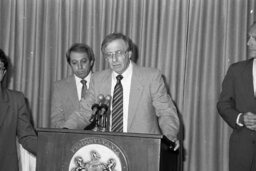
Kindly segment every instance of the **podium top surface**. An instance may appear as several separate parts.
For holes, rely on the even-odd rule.
[[[153,134],[135,133],[124,133],[108,132],[92,131],[88,130],[74,129],[67,129],[49,128],[38,128],[36,129],[38,133],[42,132],[55,133],[67,133],[80,134],[97,135],[103,135],[120,136],[137,137],[149,138],[158,139],[163,139],[167,138],[163,135],[159,134]]]

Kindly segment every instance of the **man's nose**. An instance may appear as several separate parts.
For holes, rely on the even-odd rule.
[[[117,61],[118,56],[116,55],[118,54],[113,54],[112,57],[112,61]]]
[[[81,63],[78,64],[79,69],[82,69],[83,68],[83,64]]]

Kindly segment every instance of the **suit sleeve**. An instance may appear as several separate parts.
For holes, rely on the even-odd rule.
[[[61,96],[61,92],[59,92],[60,88],[56,82],[54,85],[52,98],[51,107],[51,127],[54,128],[61,128],[65,121],[65,119],[63,111]]]
[[[63,127],[63,128],[74,129],[83,129],[90,124],[89,119],[90,119],[91,111],[87,102],[86,103],[86,99],[82,99],[80,102],[80,106],[78,111],[75,111],[69,116],[68,120],[64,122]]]
[[[35,155],[36,155],[37,149],[37,136],[33,126],[31,120],[30,114],[28,110],[27,105],[25,102],[25,99],[23,95],[20,96],[16,98],[19,99],[16,101],[19,101],[18,105],[18,109],[17,128],[17,134],[19,141],[20,144],[27,150]]]
[[[164,135],[169,139],[172,140],[177,139],[177,135],[179,130],[179,119],[178,117],[176,108],[171,98],[168,94],[161,74],[159,70],[153,78],[152,84],[150,89],[151,89],[152,98],[153,102],[153,105],[156,111],[156,114],[158,118],[158,122],[161,130]]]
[[[231,65],[227,72],[222,84],[222,91],[219,98],[217,105],[217,107],[218,111],[221,116],[232,128],[236,128],[237,127],[236,120],[239,113],[235,106],[235,75],[234,65]]]
[[[86,94],[85,98],[80,100],[79,110],[74,112],[70,115],[68,119],[63,125],[63,127],[71,129],[83,129],[90,124],[90,120],[91,114],[92,112],[91,107],[95,102],[95,100],[93,80],[92,79],[87,93]]]

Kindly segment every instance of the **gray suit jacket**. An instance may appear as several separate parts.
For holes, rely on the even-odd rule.
[[[52,99],[51,114],[51,127],[54,128],[61,128],[63,124],[68,118],[70,114],[79,109],[79,100],[78,98],[76,84],[74,75],[70,76],[65,79],[57,81],[54,84]]]
[[[256,171],[256,163],[255,165],[256,157],[255,145],[256,137],[256,132],[249,129],[245,127],[241,127],[236,124],[236,120],[239,113],[243,113],[248,112],[256,113],[256,99],[254,95],[253,78],[252,72],[253,68],[253,58],[247,60],[238,62],[231,65],[228,70],[224,80],[222,84],[222,91],[219,100],[217,104],[218,111],[221,116],[229,125],[233,130],[230,138],[229,157],[229,170],[234,171]]]
[[[21,92],[11,90],[7,89],[3,89],[2,94],[0,94],[0,170],[11,170],[15,171],[18,170],[18,162],[16,142],[16,137],[18,137],[19,143],[21,143],[24,148],[36,155],[37,149],[37,137],[33,127],[31,123],[31,119],[24,96]]]
[[[168,94],[163,80],[160,71],[156,70],[157,69],[139,67],[133,63],[133,73],[131,82],[131,86],[129,102],[128,121],[128,132],[137,133],[164,134],[171,140],[175,139],[177,135],[179,128],[179,121],[176,109],[173,103],[171,98]],[[109,69],[101,72],[95,73],[92,78],[89,90],[85,99],[81,101],[80,106],[80,110],[74,113],[70,116],[68,121],[64,125],[64,127],[75,129],[80,129],[84,127],[89,124],[89,119],[91,115],[91,107],[97,100],[98,95],[101,94],[106,95],[111,94],[111,78],[112,70]]]

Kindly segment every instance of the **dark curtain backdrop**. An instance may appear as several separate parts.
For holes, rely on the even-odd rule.
[[[180,160],[182,164],[179,170],[190,171],[228,171],[228,141],[231,130],[218,115],[216,108],[216,104],[221,88],[221,84],[229,65],[237,61],[247,59],[246,52],[247,31],[249,26],[256,20],[256,0],[0,0],[0,46],[10,58],[12,65],[8,88],[23,91],[29,102],[36,127],[49,127],[52,87],[54,81],[64,78],[71,73],[65,58],[66,51],[72,43],[77,42],[87,43],[93,48],[96,58],[94,70],[99,71],[108,67],[100,52],[100,45],[106,34],[113,32],[121,32],[129,36],[134,42],[137,47],[138,65],[157,68],[161,70],[165,79],[168,89],[178,109],[182,125],[180,136],[184,147],[181,151]]]

